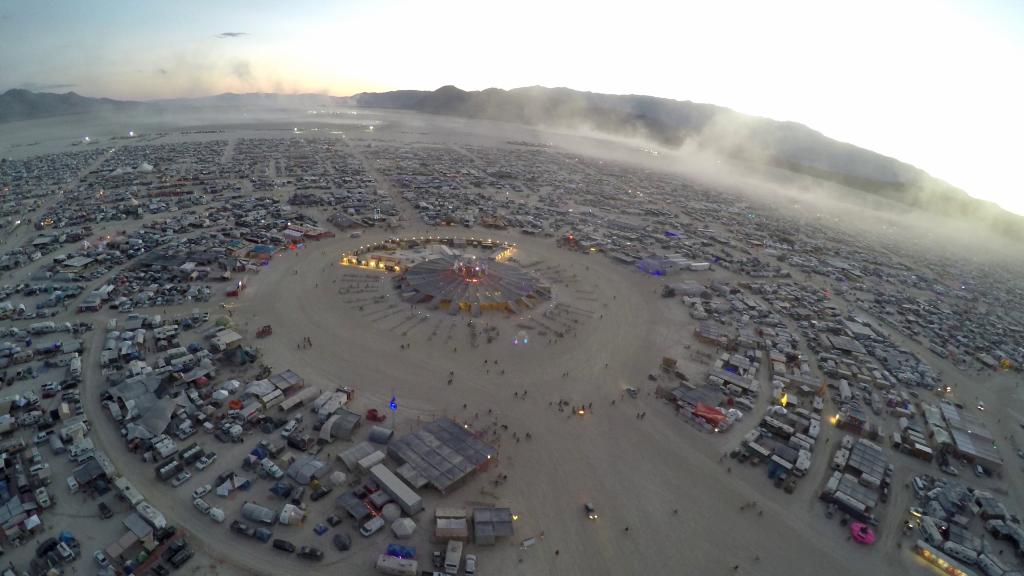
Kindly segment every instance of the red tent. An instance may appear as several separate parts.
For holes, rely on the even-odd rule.
[[[692,412],[696,416],[703,419],[714,426],[718,426],[725,420],[726,416],[720,409],[706,405],[699,402]]]

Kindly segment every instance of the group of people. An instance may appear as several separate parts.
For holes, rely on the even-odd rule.
[[[297,349],[310,348],[312,347],[312,345],[310,337],[306,336],[305,336],[300,344],[297,345]]]

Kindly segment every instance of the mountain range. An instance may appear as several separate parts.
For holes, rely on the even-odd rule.
[[[528,87],[509,90],[493,89],[466,91],[450,85],[432,91],[405,90],[340,97],[317,94],[222,94],[209,97],[138,102],[85,97],[71,92],[65,94],[37,93],[14,88],[0,95],[0,123],[68,114],[133,110],[147,108],[257,107],[328,108],[350,106],[406,110],[439,115],[493,120],[532,126],[572,129],[585,128],[611,135],[644,138],[661,146],[705,151],[751,163],[776,167],[830,181],[927,211],[976,221],[997,232],[1024,239],[1024,218],[1005,211],[993,203],[979,200],[913,166],[860,147],[834,140],[801,124],[746,115],[716,105],[638,95],[613,95],[578,91],[565,88]]]
[[[0,95],[0,123],[82,113],[109,112],[122,112],[140,108],[144,103],[131,101],[122,101],[105,98],[84,97],[74,92],[69,92],[61,94],[29,91],[22,89],[11,89]]]

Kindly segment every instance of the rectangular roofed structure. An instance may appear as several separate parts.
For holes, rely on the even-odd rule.
[[[445,493],[459,485],[474,472],[486,466],[496,453],[494,448],[475,437],[469,430],[449,419],[441,419],[426,425],[421,429],[394,440],[388,447],[388,454],[400,463],[409,465],[427,479],[428,483],[439,491]]]

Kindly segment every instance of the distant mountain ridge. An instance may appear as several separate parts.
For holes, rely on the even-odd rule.
[[[38,93],[22,89],[11,89],[0,95],[0,123],[82,113],[117,112],[136,109],[143,105],[139,102],[122,101],[105,98],[94,98],[82,96],[74,92],[60,94],[52,93]]]
[[[204,107],[229,106],[261,106],[265,107],[282,106],[294,107],[299,106],[307,106],[312,108],[321,107],[346,106],[354,105],[350,97],[340,97],[313,93],[291,94],[261,93],[229,93],[203,97],[156,100],[147,102],[146,104],[177,107],[181,106]]]
[[[963,191],[913,166],[868,150],[832,139],[801,124],[745,115],[720,106],[639,95],[612,95],[538,86],[508,90],[465,91],[453,86],[445,86],[433,91],[405,90],[381,93],[361,93],[352,97],[357,106],[410,110],[427,113],[503,121],[535,126],[570,128],[586,127],[612,135],[646,138],[668,148],[690,147],[758,164],[773,166],[831,181],[931,212],[976,220],[1005,235],[1024,238],[1024,218],[1008,212],[993,203],[973,198]]]
[[[432,91],[405,90],[340,97],[321,94],[228,93],[205,97],[138,102],[86,97],[71,92],[58,94],[12,89],[0,94],[0,123],[73,114],[213,107],[288,107],[315,108],[351,106],[407,110],[433,114],[494,120],[526,125],[565,128],[589,128],[606,134],[645,138],[669,148],[692,148],[829,180],[933,213],[971,219],[1003,235],[1024,239],[1024,217],[1014,215],[989,202],[979,200],[913,166],[853,145],[837,141],[800,124],[749,116],[715,105],[637,95],[612,95],[538,86],[506,90],[492,88],[480,91],[465,91],[451,85]]]

